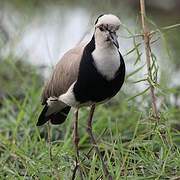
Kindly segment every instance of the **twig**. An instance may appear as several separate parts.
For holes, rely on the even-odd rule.
[[[55,169],[56,175],[56,179],[59,180],[60,180],[60,178],[58,170],[58,166],[56,165]]]
[[[143,34],[135,34],[133,35],[127,36],[117,35],[121,38],[127,39],[132,38],[143,37]]]
[[[48,136],[49,150],[49,156],[51,161],[53,161],[52,154],[52,146],[50,132],[50,120],[49,120],[47,125],[48,127]],[[55,165],[55,169],[56,179],[59,180],[60,180],[59,172],[58,171],[58,167],[59,166]]]
[[[146,61],[148,74],[151,80],[152,78],[151,68],[150,55],[150,42],[149,44],[150,40],[149,35],[150,35],[147,29],[145,17],[146,17],[145,10],[145,5],[144,0],[140,0],[141,13],[142,25],[144,37],[145,48],[146,54]],[[152,105],[153,113],[155,117],[156,121],[156,126],[159,122],[159,120],[158,113],[156,103],[154,91],[154,87],[150,84],[150,90],[152,101]]]
[[[52,154],[52,146],[50,134],[50,121],[48,121],[48,136],[49,150],[49,156],[51,161],[53,161]]]
[[[152,36],[160,31],[159,29],[165,30],[169,30],[174,29],[180,27],[180,23],[179,23],[177,24],[176,24],[168,26],[161,27],[158,29],[153,30],[148,33],[149,37],[153,37]],[[117,35],[120,37],[126,39],[133,38],[144,37],[144,34],[138,33],[140,34],[135,34],[129,33],[133,35],[127,36]],[[124,26],[125,28],[125,25]]]

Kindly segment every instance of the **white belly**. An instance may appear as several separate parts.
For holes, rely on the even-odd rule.
[[[115,74],[119,68],[120,66],[120,61],[119,50],[118,52],[117,48],[107,47],[109,48],[104,48],[102,49],[98,48],[94,50],[92,54],[95,64],[96,67],[99,72],[108,80],[110,80],[114,78]]]
[[[62,95],[58,97],[58,101],[59,101],[72,107],[79,108],[85,106],[89,106],[95,104],[101,104],[108,101],[109,99],[110,98],[103,100],[105,101],[98,102],[98,103],[90,101],[86,102],[81,104],[80,102],[76,101],[73,91],[73,87],[75,83],[73,83],[65,94],[62,94]]]

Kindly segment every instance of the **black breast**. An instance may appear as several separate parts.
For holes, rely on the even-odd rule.
[[[120,53],[120,67],[116,73],[116,74],[115,78],[109,81],[103,76],[98,72],[94,64],[92,55],[91,54],[94,50],[95,48],[94,37],[93,37],[89,44],[85,47],[79,69],[79,73],[77,81],[74,86],[73,90],[75,95],[76,100],[80,102],[81,103],[88,102],[86,101],[100,102],[108,98],[110,98],[114,96],[120,89],[124,81],[125,73],[125,66],[124,61]]]

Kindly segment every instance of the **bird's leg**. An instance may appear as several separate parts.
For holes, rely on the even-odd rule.
[[[87,126],[86,126],[88,134],[91,139],[92,142],[97,154],[98,154],[99,157],[102,163],[104,173],[106,177],[110,180],[112,180],[112,178],[109,172],[108,171],[103,159],[103,158],[100,152],[95,139],[92,132],[92,127],[91,122],[92,124],[92,118],[94,113],[95,107],[95,105],[92,105],[90,111],[88,118]]]
[[[48,136],[49,150],[49,155],[51,162],[53,160],[52,157],[52,147],[50,133],[50,119],[48,122]]]
[[[79,163],[79,155],[78,144],[79,140],[78,133],[78,109],[76,109],[74,114],[75,114],[74,129],[74,143],[75,147],[76,159],[76,165],[74,170],[72,179],[75,179],[76,170],[78,169],[80,174],[81,180],[83,179],[81,167]]]

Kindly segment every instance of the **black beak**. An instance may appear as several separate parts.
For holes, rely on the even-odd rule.
[[[111,32],[109,32],[110,38],[110,39],[117,48],[119,49],[119,44],[117,39],[118,37],[115,33]]]

